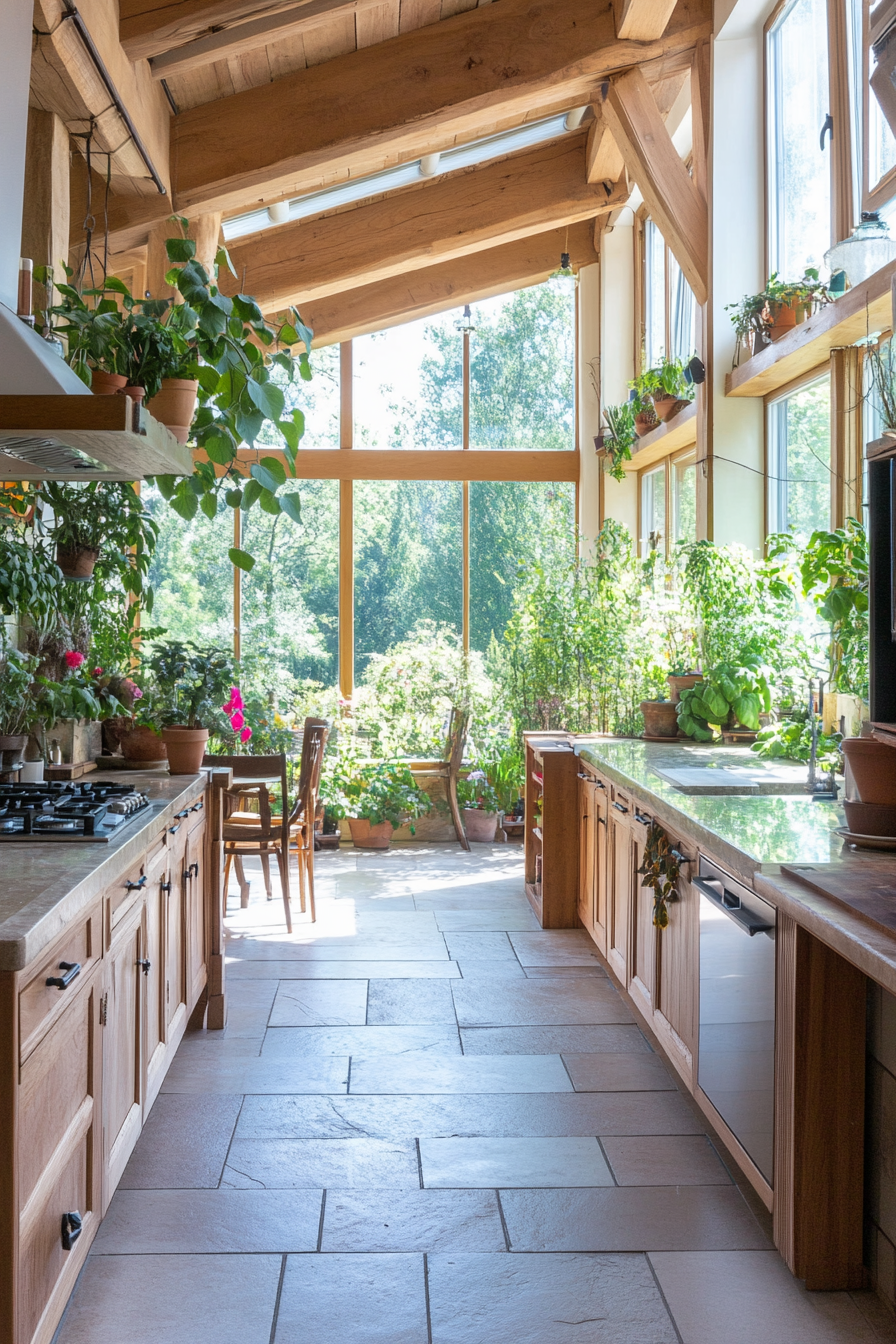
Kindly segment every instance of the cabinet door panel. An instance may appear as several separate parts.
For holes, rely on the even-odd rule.
[[[642,865],[647,829],[650,820],[640,809],[635,809],[633,825],[633,870],[631,915],[632,947],[631,990],[644,1014],[651,1017],[655,1004],[657,976],[657,932],[653,924],[654,903],[652,889],[642,886],[643,879],[638,870]]]
[[[607,954],[608,863],[609,838],[608,833],[608,802],[606,786],[601,787],[601,782],[596,782],[593,801],[593,809],[595,817],[594,837],[594,938],[601,952]]]
[[[140,1130],[142,1119],[142,1082],[143,1074],[141,1041],[143,988],[144,906],[143,901],[120,928],[107,957],[106,979],[106,1021],[103,1040],[104,1161],[106,1178],[105,1204],[111,1198]]]
[[[178,837],[179,843],[173,848],[171,858],[171,886],[166,909],[166,968],[165,1007],[166,1039],[171,1040],[172,1025],[179,1012],[185,1011],[186,999],[185,928],[185,914],[189,881],[186,853],[186,840]]]
[[[190,832],[187,840],[186,869],[191,875],[187,882],[186,895],[187,905],[185,913],[186,955],[186,985],[188,1000],[188,1010],[192,1010],[199,997],[206,980],[205,911],[203,895],[205,887],[205,845],[206,829],[204,819]]]
[[[627,800],[616,797],[608,813],[608,825],[610,832],[612,881],[609,887],[608,932],[608,960],[622,983],[627,987],[630,979],[630,924],[634,867],[633,844],[629,821]],[[624,806],[625,812],[619,811]]]
[[[165,1014],[166,954],[165,931],[171,882],[166,853],[163,849],[148,874],[149,880],[146,891],[144,957],[150,961],[150,969],[145,978],[144,1048],[145,1070],[145,1104],[150,1107],[162,1082],[166,1065],[166,1018]]]
[[[594,937],[595,913],[595,834],[597,827],[595,807],[595,786],[593,780],[581,772],[578,779],[579,824],[579,873],[578,914],[583,925]]]

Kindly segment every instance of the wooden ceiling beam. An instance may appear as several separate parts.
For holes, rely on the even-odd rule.
[[[617,14],[616,25],[616,35],[621,39],[644,41],[653,41],[662,36],[670,19],[675,6],[675,0],[614,0],[614,8]]]
[[[150,71],[155,80],[175,78],[199,67],[232,58],[282,40],[295,37],[307,31],[348,18],[353,19],[356,14],[382,5],[382,0],[305,0],[287,9],[205,33],[196,39],[160,52],[150,59]]]
[[[266,311],[318,300],[341,291],[385,279],[595,216],[624,202],[628,194],[614,198],[603,185],[591,186],[584,181],[583,164],[585,131],[480,168],[453,173],[431,182],[393,192],[376,201],[343,212],[287,224],[234,243],[229,249],[239,281],[222,275],[221,288],[230,293],[246,288]]]
[[[199,38],[217,28],[254,19],[263,14],[267,16],[294,7],[296,0],[215,0],[143,0],[119,0],[119,39],[130,60],[148,59],[166,50]]]
[[[342,291],[302,305],[302,316],[314,332],[314,347],[321,347],[350,339],[543,282],[558,268],[561,253],[568,249],[573,269],[598,262],[591,221],[585,221],[480,251],[371,284]]]
[[[488,122],[519,115],[520,122],[534,115],[540,104],[566,95],[570,106],[592,101],[601,82],[613,73],[643,60],[654,61],[685,54],[710,30],[709,0],[680,0],[662,38],[648,43],[617,40],[610,0],[501,0],[501,4],[485,6],[179,114],[173,121],[172,154],[176,162],[176,204],[183,211],[222,209],[228,213],[256,204],[263,191],[295,195],[312,188],[323,166],[361,176],[386,153],[412,160],[440,135],[446,144]]]
[[[635,67],[611,81],[602,112],[625,161],[628,173],[640,190],[648,210],[680,266],[699,304],[706,303],[708,290],[708,212],[705,198],[690,176],[673,143],[643,73]]]
[[[586,147],[586,179],[589,183],[604,182],[616,182],[621,176],[625,168],[624,160],[603,114],[601,104],[597,104],[593,107],[595,118],[590,127]]]

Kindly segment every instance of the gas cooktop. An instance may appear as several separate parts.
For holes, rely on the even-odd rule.
[[[49,782],[37,784],[0,784],[0,841],[45,840],[66,840],[108,842],[118,834],[121,828],[150,807],[148,796],[124,784],[77,782]]]

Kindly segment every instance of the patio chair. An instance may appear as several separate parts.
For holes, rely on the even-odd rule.
[[[272,899],[269,861],[272,851],[276,856],[280,876],[287,930],[292,933],[288,858],[289,842],[288,791],[285,753],[266,756],[206,756],[203,763],[231,769],[235,777],[234,782],[223,793],[224,808],[223,837],[225,860],[224,884],[225,900],[231,866],[236,866],[240,886],[242,907],[248,905],[249,888],[242,869],[242,860],[246,855],[257,854],[261,860],[268,900]],[[279,782],[283,803],[280,816],[272,814],[269,789],[272,782]],[[245,810],[241,806],[251,799],[257,803],[258,812]]]
[[[306,889],[312,923],[316,920],[314,888],[314,832],[321,771],[329,730],[327,722],[321,719],[305,718],[297,799],[289,818],[290,849],[295,848],[298,869],[301,911],[306,909]]]
[[[445,760],[416,762],[411,767],[412,775],[443,779],[446,783],[446,791],[456,836],[462,848],[468,852],[471,848],[463,827],[457,795],[457,786],[470,719],[469,711],[456,706],[452,708],[446,741]]]

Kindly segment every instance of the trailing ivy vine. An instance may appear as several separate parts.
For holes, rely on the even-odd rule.
[[[656,821],[651,821],[647,835],[642,863],[637,872],[645,878],[642,885],[652,889],[654,893],[653,925],[660,929],[669,926],[667,903],[677,900],[676,884],[680,873],[681,861],[672,847],[666,833]]]

